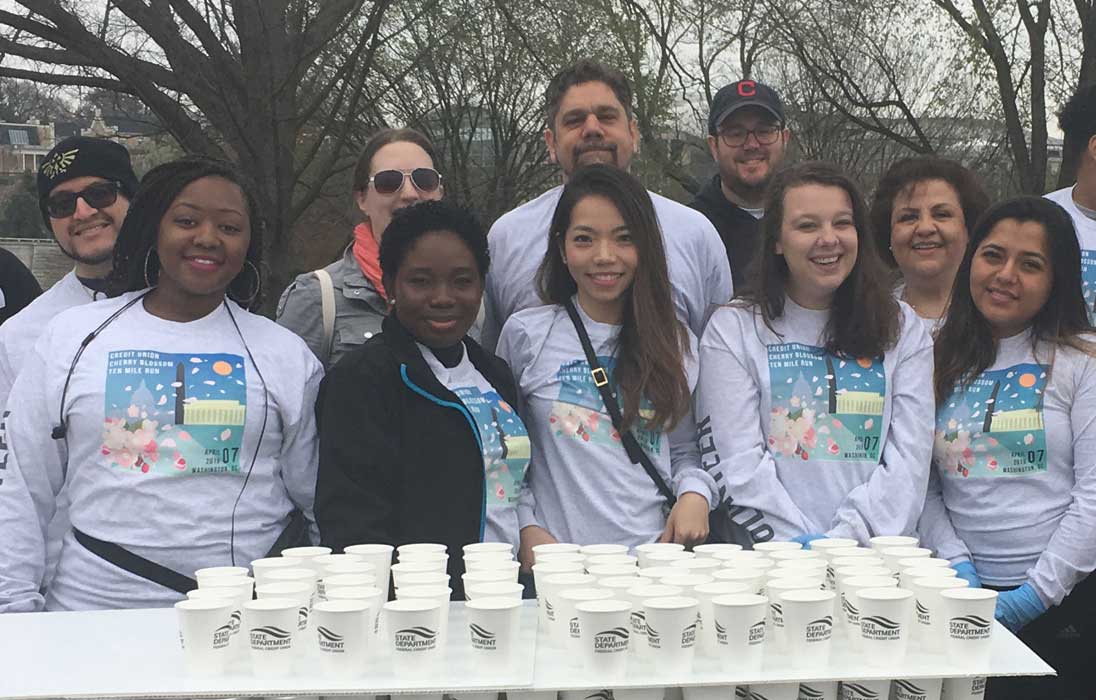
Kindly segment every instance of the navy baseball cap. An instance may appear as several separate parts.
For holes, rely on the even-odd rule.
[[[712,101],[708,123],[709,134],[714,135],[718,133],[718,128],[725,118],[740,108],[751,106],[762,108],[772,114],[782,125],[785,121],[784,108],[778,95],[774,89],[764,84],[751,80],[741,80],[719,89]]]

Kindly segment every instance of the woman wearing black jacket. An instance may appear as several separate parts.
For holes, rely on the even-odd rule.
[[[516,396],[509,367],[466,336],[478,312],[489,260],[485,232],[468,212],[445,202],[426,202],[398,211],[389,226],[379,252],[385,287],[390,291],[390,315],[384,320],[381,333],[339,361],[323,380],[317,405],[320,437],[320,461],[315,510],[323,543],[336,549],[359,543],[439,542],[448,545],[450,577],[455,599],[463,599],[461,546],[477,541],[517,542],[516,504],[529,458],[529,443],[525,427],[515,410]]]

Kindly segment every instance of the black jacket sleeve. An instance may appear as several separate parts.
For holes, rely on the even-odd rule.
[[[42,293],[41,287],[31,272],[16,255],[5,249],[0,248],[0,287],[3,293],[3,305],[0,309],[0,324],[16,314]]]
[[[381,543],[398,544],[400,503],[402,498],[402,480],[398,472],[401,439],[400,398],[395,392],[390,378],[383,376],[393,370],[366,363],[345,361],[337,364],[322,381],[317,406],[319,441],[319,465],[315,504],[315,513],[323,544],[340,552],[345,546],[362,543]]]

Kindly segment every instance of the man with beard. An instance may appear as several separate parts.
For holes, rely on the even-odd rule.
[[[586,58],[563,70],[552,79],[545,93],[547,124],[545,137],[550,159],[561,167],[564,183],[578,166],[601,162],[627,169],[638,148],[639,136],[637,123],[631,112],[632,88],[623,73]],[[543,303],[537,294],[536,275],[549,241],[549,225],[563,187],[555,187],[537,198],[501,216],[491,228],[488,238],[492,266],[485,288],[485,316],[481,341],[488,348],[494,349],[503,325],[511,313]],[[710,306],[727,302],[733,294],[730,269],[714,228],[700,213],[654,193],[650,194],[663,235],[675,308],[679,316],[699,338]]]
[[[37,173],[37,189],[42,216],[60,249],[75,262],[74,269],[21,311],[0,326],[0,406],[4,405],[25,357],[33,351],[39,336],[51,319],[65,309],[105,298],[106,277],[111,271],[115,240],[138,183],[127,148],[106,139],[78,136],[60,141],[46,156]]]
[[[779,96],[771,87],[751,80],[742,80],[719,89],[712,102],[709,117],[707,143],[719,170],[689,205],[705,215],[715,226],[725,246],[730,261],[735,287],[745,287],[748,266],[760,232],[760,220],[764,214],[763,203],[765,191],[774,173],[782,163],[791,132],[785,127],[784,110]]]

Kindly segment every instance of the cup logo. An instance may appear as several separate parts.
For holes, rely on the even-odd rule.
[[[612,700],[612,696],[609,690],[601,690],[585,697],[583,700]]]
[[[630,634],[628,629],[624,627],[618,627],[607,630],[605,630],[594,635],[594,653],[615,653],[627,650],[629,641]]]
[[[697,625],[695,622],[683,628],[681,639],[681,649],[691,648],[695,643],[696,633],[697,629]]]
[[[748,631],[748,645],[752,646],[760,644],[765,641],[765,622],[762,620],[752,625]]]
[[[230,616],[229,621],[229,625],[231,629],[232,636],[240,632],[242,621],[242,614],[240,610],[234,610]]]
[[[746,686],[736,686],[735,691],[735,696],[736,700],[749,700],[749,692]]]
[[[776,602],[769,604],[774,626],[783,627],[783,623],[782,604]]]
[[[973,615],[965,615],[949,619],[948,633],[952,639],[969,640],[984,640],[990,638],[992,623],[981,616]]]
[[[860,619],[861,633],[864,638],[877,641],[895,641],[901,639],[902,633],[902,629],[900,624],[883,616],[862,616]]]
[[[569,633],[571,638],[580,638],[580,633],[579,620],[577,616],[573,617],[569,620]]]
[[[331,653],[341,654],[345,652],[345,646],[344,637],[323,626],[318,626],[317,631],[320,651]]]
[[[646,624],[645,611],[641,610],[633,611],[630,616],[630,621],[633,632],[638,635],[644,635],[646,632]]]
[[[307,629],[309,617],[309,610],[308,606],[301,606],[298,611],[298,616],[297,620],[298,630],[302,630]]]
[[[893,680],[893,689],[892,696],[893,700],[927,700],[928,693],[926,689],[922,688],[907,680]]]
[[[915,607],[917,618],[919,623],[927,626],[931,625],[931,611],[926,607],[917,599]]]
[[[824,616],[824,617],[814,620],[807,624],[805,632],[806,641],[810,643],[827,641],[832,637],[833,624],[833,620],[831,616]]]
[[[438,632],[425,626],[417,626],[399,630],[394,633],[394,649],[399,652],[412,652],[429,651],[435,649],[437,645]]]
[[[250,643],[252,649],[261,650],[281,650],[291,648],[292,642],[292,634],[288,631],[272,625],[251,628],[249,635]]]
[[[549,600],[545,599],[544,603],[546,616],[549,621],[554,622],[555,620],[555,611],[553,606]]]
[[[879,700],[880,696],[878,692],[874,691],[863,685],[853,682],[841,682],[841,700]]]
[[[214,649],[221,649],[227,647],[234,632],[231,620],[229,622],[215,629],[213,633],[212,645]]]
[[[728,645],[728,639],[727,632],[726,628],[717,621],[715,623],[715,627],[717,643],[723,645]]]
[[[798,700],[823,700],[825,696],[823,691],[814,688],[806,684],[800,683]]]
[[[485,651],[493,651],[497,649],[497,640],[496,635],[478,624],[470,623],[469,627],[471,642],[473,649]]]
[[[859,625],[859,610],[848,598],[843,595],[842,598],[842,607],[845,613],[847,622],[853,626]]]
[[[655,649],[661,648],[661,638],[659,633],[648,624],[646,624],[646,634],[649,647]]]
[[[971,686],[971,694],[984,694],[986,683],[986,677],[976,677],[972,679]]]

